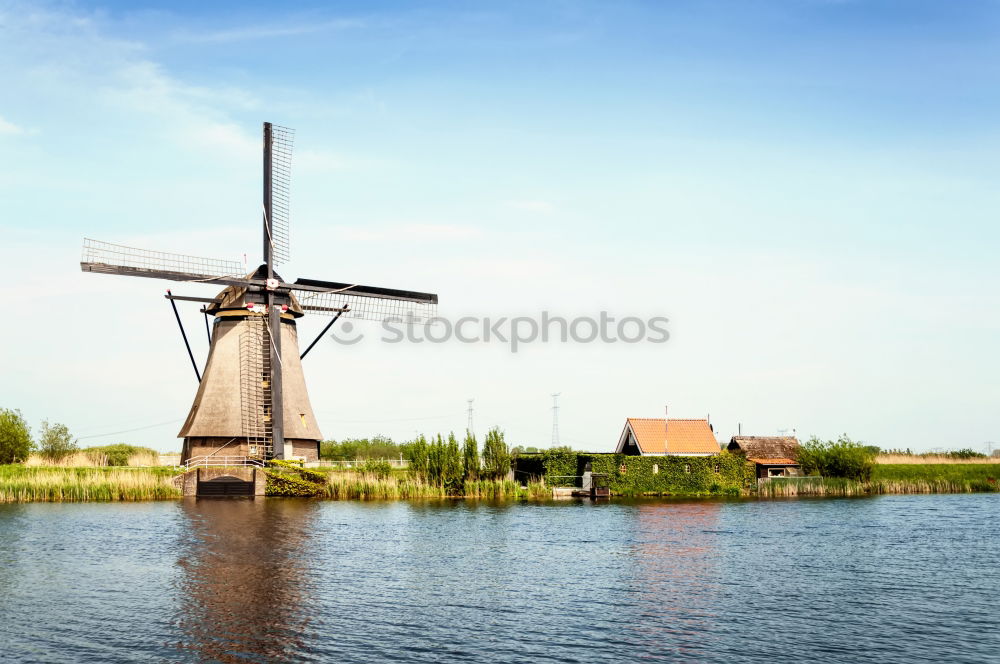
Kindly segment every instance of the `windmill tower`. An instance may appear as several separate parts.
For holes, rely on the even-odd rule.
[[[167,295],[169,300],[203,302],[205,315],[214,316],[209,354],[192,407],[177,437],[184,438],[182,462],[191,463],[221,457],[255,460],[298,458],[317,459],[321,435],[309,401],[301,360],[340,316],[372,320],[410,316],[418,324],[435,316],[438,297],[434,294],[300,278],[290,284],[274,270],[289,259],[289,192],[293,131],[264,122],[263,135],[263,263],[248,275],[238,262],[143,250],[85,239],[81,267],[82,271],[212,284],[226,287],[213,298]],[[333,317],[318,336],[300,356],[296,320],[309,313]],[[187,346],[187,338],[178,314],[177,320]],[[197,376],[197,364],[188,348]]]

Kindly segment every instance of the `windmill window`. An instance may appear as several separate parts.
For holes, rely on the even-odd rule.
[[[719,474],[721,471],[721,467],[719,463],[715,463],[713,468],[715,474]]]
[[[659,469],[658,464],[653,464],[652,469],[653,474],[657,474],[659,473]]]
[[[619,470],[620,474],[625,474],[627,469],[625,463],[621,464]]]
[[[684,464],[684,471],[686,474],[690,474],[691,472],[691,465],[689,464]]]

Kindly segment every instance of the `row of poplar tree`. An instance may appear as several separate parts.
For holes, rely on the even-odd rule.
[[[440,434],[430,440],[421,434],[412,442],[403,445],[403,453],[409,462],[411,472],[427,482],[446,487],[456,487],[468,481],[485,480],[501,480],[507,477],[511,467],[511,455],[502,431],[497,427],[493,427],[486,436],[481,456],[479,452],[477,438],[468,430],[461,446],[453,432],[446,439]]]

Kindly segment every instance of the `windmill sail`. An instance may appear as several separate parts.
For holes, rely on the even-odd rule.
[[[271,125],[272,144],[271,157],[271,239],[274,266],[287,263],[290,257],[289,238],[291,160],[295,130],[277,125]]]
[[[427,323],[437,315],[437,294],[309,279],[298,279],[291,287],[299,303],[306,312],[324,315],[334,315],[347,309],[343,317],[379,321],[394,317],[419,324]]]
[[[201,281],[225,284],[227,279],[243,281],[243,266],[237,261],[197,257],[135,248],[85,238],[81,262],[81,270],[87,272],[98,272],[155,278],[179,281]]]

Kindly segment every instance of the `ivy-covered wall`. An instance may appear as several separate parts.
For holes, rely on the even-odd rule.
[[[591,464],[592,472],[606,474],[610,490],[617,495],[641,495],[648,494],[671,495],[711,494],[739,495],[743,489],[754,486],[756,482],[754,465],[746,460],[744,456],[724,451],[717,455],[704,457],[664,456],[630,456],[619,454],[580,455]]]
[[[635,456],[620,454],[588,454],[562,450],[550,450],[518,461],[518,470],[525,475],[544,475],[547,486],[564,487],[580,486],[580,477],[589,462],[592,473],[604,473],[614,495],[634,496],[648,494],[661,495],[719,494],[736,495],[745,489],[756,485],[755,467],[740,454],[725,452],[708,457],[657,456]]]

